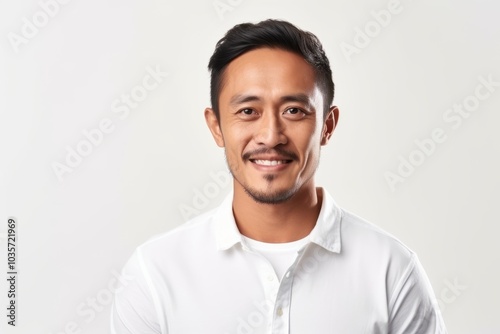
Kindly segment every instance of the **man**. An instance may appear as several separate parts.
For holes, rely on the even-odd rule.
[[[112,330],[118,334],[176,333],[217,334],[242,333],[350,334],[367,333],[446,333],[429,281],[414,253],[389,234],[337,206],[327,191],[315,186],[314,175],[319,163],[320,147],[327,144],[338,122],[339,109],[332,105],[334,89],[329,62],[317,37],[284,21],[269,20],[254,24],[235,25],[218,43],[209,63],[211,74],[211,107],[205,110],[206,122],[218,146],[223,147],[233,180],[233,191],[219,207],[183,225],[140,246],[124,268],[124,274],[135,277],[133,282],[116,294],[112,314]]]

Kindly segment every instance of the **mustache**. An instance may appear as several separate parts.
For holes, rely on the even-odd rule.
[[[278,147],[271,149],[267,148],[263,148],[247,152],[242,155],[242,159],[245,161],[250,159],[250,157],[254,155],[265,154],[275,154],[284,157],[289,160],[298,160],[298,156],[294,153]]]

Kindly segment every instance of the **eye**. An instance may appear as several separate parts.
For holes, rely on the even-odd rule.
[[[254,110],[249,108],[247,108],[240,110],[239,113],[246,115],[251,115],[255,112]]]
[[[299,119],[305,116],[307,114],[301,109],[296,107],[292,107],[286,109],[283,114],[288,117],[291,118],[295,119]]]
[[[250,108],[243,108],[238,111],[237,114],[240,118],[247,119],[252,119],[258,116],[258,114],[254,109]]]
[[[302,111],[298,108],[290,108],[285,111],[291,114],[297,114],[301,112]]]

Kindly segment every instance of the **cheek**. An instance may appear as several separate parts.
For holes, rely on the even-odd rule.
[[[233,173],[238,172],[240,165],[244,163],[241,161],[241,157],[245,151],[246,146],[245,145],[245,138],[240,131],[234,131],[232,127],[232,131],[225,133],[224,139],[225,143],[225,149],[226,159],[229,166]]]
[[[318,146],[314,145],[315,146],[310,146],[308,150],[308,157],[307,155],[308,164],[318,164],[320,154],[319,143]]]
[[[303,152],[303,154],[310,155],[315,154],[319,149],[321,140],[320,136],[320,132],[318,128],[316,128],[316,131],[312,130],[310,132],[304,131],[300,131],[296,132],[305,134],[296,139],[297,146],[299,150]]]
[[[231,150],[235,151],[239,151],[239,155],[241,155],[250,141],[252,137],[250,127],[233,126],[229,134],[228,139],[226,142],[227,146],[231,147]]]

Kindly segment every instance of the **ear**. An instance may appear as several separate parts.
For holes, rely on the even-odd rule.
[[[339,111],[338,107],[334,106],[332,106],[329,111],[325,117],[325,119],[322,132],[321,145],[326,145],[328,142],[337,124],[339,116]]]
[[[219,147],[224,147],[224,141],[219,121],[216,116],[215,113],[212,108],[206,108],[204,114],[207,125],[212,134],[213,137],[216,143]]]

